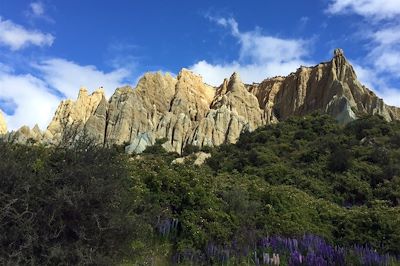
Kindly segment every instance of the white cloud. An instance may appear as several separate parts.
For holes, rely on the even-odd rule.
[[[307,57],[309,42],[301,39],[286,39],[265,35],[261,33],[260,29],[256,29],[252,31],[242,32],[239,30],[239,26],[235,19],[231,18],[221,18],[207,17],[212,21],[219,25],[228,29],[233,37],[237,39],[240,47],[238,53],[238,57],[236,61],[215,64],[202,60],[191,66],[190,69],[203,76],[205,82],[211,85],[216,86],[220,85],[224,78],[228,77],[234,72],[238,72],[245,83],[259,82],[268,77],[280,75],[286,75],[295,70],[301,65],[310,64],[302,58]]]
[[[44,15],[45,11],[44,12],[44,7],[42,2],[33,2],[29,5],[31,10],[31,11],[34,16],[38,16],[39,17]]]
[[[400,69],[400,22],[398,18],[400,15],[400,0],[331,0],[331,3],[328,8],[328,12],[335,14],[340,14],[344,13],[351,14],[357,14],[364,17],[366,23],[361,31],[365,33],[363,37],[367,40],[369,49],[366,63],[373,65],[375,71],[384,73],[385,72],[400,78],[400,74],[398,70]]]
[[[31,75],[15,75],[4,72],[0,72],[0,98],[13,102],[17,106],[13,115],[5,115],[5,116],[9,130],[16,129],[25,124],[32,126],[37,123],[42,129],[47,127],[47,125],[51,118],[49,114],[53,114],[58,104],[59,99],[51,93],[49,88],[45,82]]]
[[[296,61],[296,60],[284,63],[276,63],[274,62],[262,64],[252,63],[254,64],[245,64],[243,65],[235,61],[230,63],[222,64],[211,64],[204,60],[201,60],[189,68],[202,76],[205,82],[216,87],[222,83],[223,79],[229,77],[234,72],[238,72],[243,82],[247,83],[260,82],[266,78],[275,76],[284,75],[288,74],[294,71],[301,65],[305,65],[304,61]]]
[[[309,42],[301,39],[285,39],[267,35],[263,35],[259,28],[253,31],[241,32],[235,19],[231,18],[219,18],[209,17],[209,19],[217,24],[226,28],[230,31],[231,35],[237,39],[240,46],[238,59],[232,62],[214,64],[203,60],[196,63],[190,67],[193,71],[203,76],[204,80],[211,85],[217,86],[222,83],[223,79],[230,76],[235,71],[239,73],[244,82],[248,83],[261,81],[269,76],[286,75],[295,70],[301,65],[310,64],[303,59],[307,56]]]
[[[86,87],[92,91],[100,87],[103,87],[108,97],[112,95],[116,88],[124,85],[124,81],[131,75],[131,72],[123,68],[119,68],[113,71],[107,73],[97,69],[94,65],[87,65],[83,66],[68,60],[57,58],[52,59],[46,60],[34,65],[34,67],[40,71],[44,79],[51,87],[56,89],[68,98],[75,98],[80,87]]]
[[[353,66],[361,83],[370,89],[373,89],[377,96],[383,99],[387,105],[400,106],[400,90],[392,87],[389,85],[385,77],[379,74],[375,69],[361,66],[353,63]]]
[[[371,44],[371,50],[368,55],[369,61],[374,65],[376,70],[383,73],[383,72],[390,73],[394,76],[400,77],[399,68],[400,70],[400,25],[389,26],[384,25],[380,26],[369,36],[369,40]]]
[[[364,23],[360,31],[364,32],[362,41],[364,41],[369,50],[365,58],[362,63],[368,67],[359,68],[358,72],[362,73],[359,79],[364,82],[369,83],[368,87],[375,89],[376,94],[381,97],[389,104],[400,106],[400,88],[395,88],[390,84],[393,84],[393,80],[400,81],[400,22],[399,18],[400,14],[400,0],[331,0],[327,11],[332,14],[356,14],[364,17]]]
[[[80,86],[86,86],[90,92],[103,85],[107,96],[111,96],[116,88],[122,86],[130,74],[127,70],[121,68],[110,72],[104,72],[99,70],[93,66],[82,66],[73,62],[58,58],[53,58],[33,65],[39,71],[39,75],[34,76],[31,74],[15,74],[10,67],[2,64],[0,70],[0,99],[6,102],[13,103],[16,107],[13,114],[9,115],[5,115],[9,130],[15,130],[24,125],[34,126],[37,122],[41,129],[45,129],[50,121],[58,105],[63,98],[69,98],[76,99]],[[66,97],[60,97],[60,94],[55,92],[56,89]]]
[[[43,46],[51,46],[55,38],[51,34],[47,33],[43,33],[39,31],[35,30],[29,30],[20,25],[16,24],[9,20],[3,20],[0,16],[0,45],[7,46],[13,51],[22,49],[30,45]]]
[[[395,25],[397,26],[383,28],[373,33],[372,38],[373,38],[375,42],[379,43],[382,45],[389,45],[396,44],[400,43],[400,25]]]
[[[332,0],[327,10],[330,14],[339,14],[354,13],[370,19],[379,20],[395,18],[396,16],[400,15],[400,0]]]
[[[29,4],[28,8],[24,13],[27,19],[28,19],[32,24],[33,20],[40,19],[50,23],[54,23],[55,22],[54,19],[47,14],[46,11],[47,8],[43,2],[44,1],[34,1]]]

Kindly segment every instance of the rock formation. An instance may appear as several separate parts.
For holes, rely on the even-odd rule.
[[[52,121],[44,133],[39,133],[38,128],[32,132],[25,128],[21,129],[20,137],[33,134],[35,140],[50,143],[54,143],[79,136],[84,133],[96,140],[99,144],[110,145],[114,144],[125,145],[127,153],[140,153],[148,146],[154,144],[157,139],[165,139],[163,146],[168,150],[181,153],[186,145],[205,146],[214,146],[226,143],[234,143],[243,131],[251,131],[262,125],[279,122],[295,115],[304,115],[316,111],[330,114],[343,124],[365,114],[379,114],[389,121],[400,120],[400,108],[388,106],[371,91],[359,82],[353,68],[346,59],[341,49],[335,49],[333,60],[310,67],[301,67],[295,72],[285,77],[276,77],[248,85],[242,83],[238,74],[234,73],[229,80],[225,79],[219,88],[211,87],[203,82],[201,77],[183,68],[176,78],[168,74],[148,73],[141,78],[136,88],[126,87],[118,88],[107,102],[103,90],[98,90],[89,96],[86,89],[81,89],[76,101],[66,100],[60,104]]]
[[[102,101],[106,102],[103,89],[99,89],[90,95],[89,96],[86,88],[81,88],[76,101],[68,100],[62,101],[58,107],[53,118],[48,127],[45,133],[45,137],[47,141],[55,143],[60,142],[67,132],[73,129],[79,131],[83,129],[84,125],[88,124],[88,119],[94,120],[94,114]],[[101,132],[101,127],[97,128],[99,135]],[[97,124],[102,124],[99,120]],[[68,132],[69,133],[73,134],[73,132]]]
[[[371,91],[361,84],[358,80],[353,68],[346,59],[341,49],[336,49],[332,60],[328,62],[319,64],[313,67],[301,67],[295,72],[286,77],[277,77],[265,80],[259,84],[251,85],[249,89],[257,98],[261,108],[265,110],[267,123],[276,120],[283,120],[293,115],[304,115],[313,111],[322,111],[331,114],[341,122],[345,123],[355,119],[360,115],[365,114],[379,114],[389,121],[400,119],[398,112],[398,108],[388,106]]]
[[[6,122],[0,109],[0,135],[6,134],[7,132],[7,127]]]

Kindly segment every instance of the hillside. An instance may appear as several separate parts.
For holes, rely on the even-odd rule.
[[[228,144],[206,150],[213,155],[203,166],[193,166],[190,158],[184,165],[171,163],[179,154],[166,152],[162,146],[163,140],[148,148],[140,155],[126,155],[123,146],[106,148],[89,139],[81,138],[66,147],[1,143],[0,164],[0,223],[0,263],[48,265],[71,264],[116,265],[168,265],[174,263],[186,265],[266,265],[323,265],[399,265],[395,257],[400,255],[400,123],[395,121],[389,122],[378,116],[364,117],[343,126],[327,115],[313,114],[309,116],[290,118],[280,123],[261,127],[254,131],[242,134],[236,144]],[[194,146],[186,146],[184,153],[198,149]]]
[[[176,78],[168,74],[148,73],[142,77],[135,88],[128,87],[118,88],[108,101],[105,97],[104,91],[99,89],[89,95],[88,90],[84,88],[80,89],[77,101],[67,100],[61,102],[51,122],[45,131],[41,132],[37,127],[30,129],[25,126],[16,132],[6,135],[6,139],[24,142],[30,139],[37,142],[55,144],[85,132],[95,139],[97,143],[105,145],[125,145],[128,153],[139,153],[160,139],[166,139],[162,146],[169,151],[181,153],[187,145],[214,147],[226,143],[235,143],[243,131],[252,131],[261,126],[283,121],[293,116],[304,115],[317,112],[330,114],[341,123],[347,123],[365,115],[379,114],[387,121],[400,120],[400,109],[386,104],[371,91],[359,82],[353,68],[345,57],[342,49],[336,49],[331,60],[312,67],[301,67],[295,72],[285,77],[267,78],[262,83],[243,84],[238,73],[234,73],[229,80],[225,79],[218,88],[211,87],[203,82],[201,77],[183,68]]]

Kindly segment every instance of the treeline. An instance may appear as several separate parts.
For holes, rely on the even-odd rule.
[[[160,142],[146,150],[144,154],[128,156],[117,147],[109,148],[98,147],[89,140],[82,139],[69,148],[0,143],[0,264],[9,265],[166,265],[175,263],[200,264],[274,264],[278,260],[281,265],[380,265],[395,264],[400,252],[400,124],[396,122],[389,123],[378,117],[366,117],[342,127],[329,117],[315,114],[264,127],[250,133],[243,133],[238,143],[211,149],[212,157],[201,167],[194,166],[189,162],[183,165],[171,163],[178,155],[163,151]],[[185,152],[197,151],[195,147],[188,147]]]

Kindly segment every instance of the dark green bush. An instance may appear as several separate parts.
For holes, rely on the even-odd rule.
[[[129,188],[132,186],[124,156],[111,149],[100,148],[88,142],[82,141],[70,148],[44,148],[40,146],[25,146],[0,143],[0,265],[107,265],[114,264],[129,253],[129,245],[133,231],[129,214],[131,199]]]

